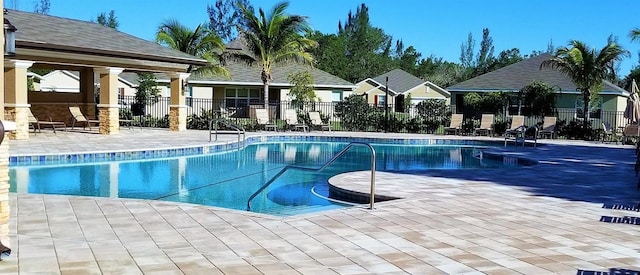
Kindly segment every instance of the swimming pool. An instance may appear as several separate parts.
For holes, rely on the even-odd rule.
[[[25,166],[16,165],[10,166],[10,191],[20,193],[55,194],[161,200],[190,203],[242,210],[246,210],[247,198],[288,164],[318,168],[346,146],[347,142],[293,141],[275,141],[270,142],[257,142],[240,149],[214,153],[165,158],[59,164],[49,164]],[[370,153],[367,148],[354,147],[341,158],[320,173],[291,170],[286,173],[252,201],[252,211],[277,215],[292,215],[315,211],[348,207],[349,205],[325,199],[329,192],[327,182],[331,176],[348,171],[368,170],[370,165]],[[400,171],[440,169],[505,168],[505,162],[477,158],[478,153],[484,146],[405,144],[386,143],[381,141],[372,144],[376,151],[377,162],[375,167],[379,171]]]

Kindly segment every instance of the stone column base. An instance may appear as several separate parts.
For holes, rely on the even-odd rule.
[[[169,123],[169,127],[171,131],[185,131],[186,129],[186,121],[187,123],[186,114],[186,107],[180,106],[170,106]]]
[[[101,134],[108,135],[119,134],[119,107],[103,107],[99,106],[99,133]]]
[[[25,140],[29,138],[29,124],[28,111],[29,113],[28,107],[5,107],[5,112],[11,115],[16,124],[16,131],[10,133],[8,136],[10,139],[21,140]]]

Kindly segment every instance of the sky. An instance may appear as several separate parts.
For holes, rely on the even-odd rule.
[[[632,42],[628,35],[630,30],[640,26],[640,1],[636,0],[563,0],[394,0],[358,0],[291,0],[287,13],[307,16],[312,28],[326,34],[337,32],[338,21],[344,21],[350,10],[354,12],[363,2],[368,6],[371,25],[382,29],[395,40],[401,39],[406,47],[413,46],[421,53],[423,58],[430,56],[440,57],[447,61],[459,62],[461,44],[467,40],[467,35],[471,32],[476,42],[475,53],[479,49],[483,28],[489,28],[497,56],[500,51],[518,47],[522,55],[545,50],[550,42],[555,46],[565,46],[572,40],[580,40],[597,49],[604,47],[609,36],[617,36],[619,42],[631,55],[622,62],[619,72],[621,76],[627,75],[632,68],[638,64],[638,53],[640,49],[640,41]],[[154,40],[156,29],[164,19],[173,18],[194,29],[198,24],[208,23],[207,6],[216,0],[50,0],[51,5],[49,15],[84,20],[95,20],[99,13],[114,10],[120,25],[118,30],[147,40]],[[5,7],[33,11],[35,0],[4,0]],[[262,8],[268,12],[279,1],[269,0],[249,0],[255,8]]]

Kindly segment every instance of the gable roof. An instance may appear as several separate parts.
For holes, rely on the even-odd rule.
[[[478,92],[501,91],[510,91],[514,92],[518,91],[535,80],[543,82],[551,86],[555,86],[563,93],[577,93],[576,87],[568,77],[555,69],[549,68],[539,68],[542,62],[551,58],[551,54],[545,53],[496,70],[476,77],[451,86],[445,89],[451,92]],[[627,96],[629,93],[623,89],[605,80],[601,93],[606,94],[617,94]]]
[[[400,94],[405,92],[417,86],[425,83],[425,81],[403,70],[399,69],[395,69],[393,70],[373,78],[371,79],[379,84],[384,87],[387,76],[389,80],[388,83],[388,88],[396,93]]]
[[[345,80],[319,69],[311,67],[307,65],[296,63],[281,63],[276,65],[272,69],[272,77],[271,86],[282,86],[286,87],[291,86],[287,78],[291,73],[302,71],[307,71],[313,76],[314,82],[313,86],[319,88],[333,88],[354,89],[355,85]],[[240,62],[228,61],[225,66],[231,75],[230,79],[220,76],[211,76],[205,77],[193,75],[189,78],[189,83],[198,84],[206,84],[211,85],[215,84],[222,85],[263,85],[261,78],[261,67],[256,65],[252,66]]]
[[[165,62],[199,66],[207,64],[206,60],[177,51],[101,25],[96,23],[53,16],[14,10],[9,10],[5,16],[17,29],[16,34],[16,43],[17,59],[27,56],[26,60],[32,60],[33,51],[39,51],[56,52],[62,54],[79,54],[118,58],[134,59],[155,62]],[[48,56],[52,58],[57,56]]]

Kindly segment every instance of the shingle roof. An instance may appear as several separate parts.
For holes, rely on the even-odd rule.
[[[398,93],[403,93],[410,89],[414,88],[419,85],[425,83],[425,81],[407,72],[400,69],[395,69],[386,73],[373,78],[373,80],[384,86],[385,84],[386,77],[390,78],[389,79],[388,84],[388,88]]]
[[[117,57],[134,57],[148,60],[161,61],[170,61],[185,64],[202,65],[207,64],[205,60],[133,36],[92,22],[71,19],[34,13],[13,10],[9,10],[5,17],[17,28],[16,37],[16,49],[25,48],[72,50],[80,52],[99,54]]]
[[[547,53],[539,55],[479,76],[451,86],[447,88],[448,91],[453,92],[490,91],[518,91],[535,80],[543,82],[551,86],[555,86],[564,92],[576,92],[576,87],[569,78],[555,69],[549,68],[540,68],[541,63],[546,60],[550,59],[552,55]],[[605,80],[602,92],[609,93],[622,94],[626,95],[628,93],[623,89]]]
[[[294,72],[308,70],[314,79],[314,87],[334,87],[351,88],[356,87],[351,83],[338,77],[316,68],[312,68],[307,65],[296,63],[288,63],[284,64],[279,64],[272,68],[272,78],[271,85],[276,86],[290,86],[287,76]],[[240,62],[228,61],[225,66],[231,75],[231,80],[221,76],[205,77],[194,76],[190,77],[190,82],[197,83],[197,81],[214,82],[217,84],[234,84],[257,85],[262,85],[261,74],[261,67],[256,65],[250,66]]]

